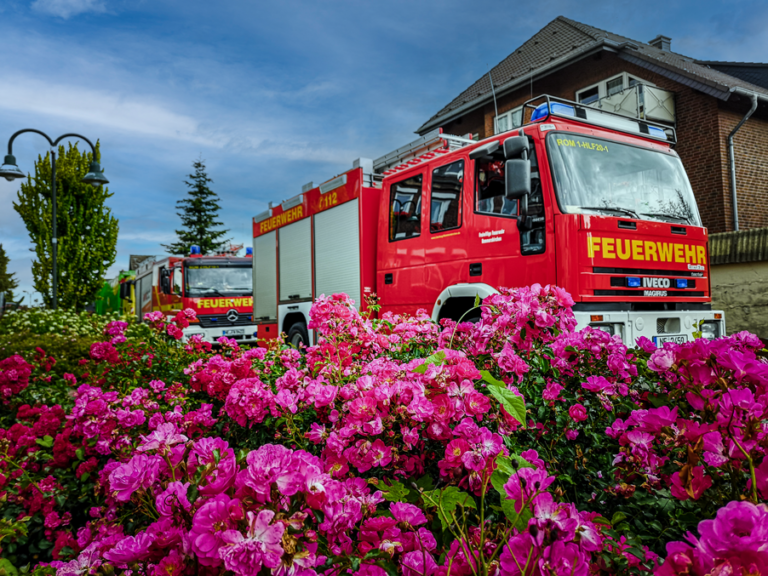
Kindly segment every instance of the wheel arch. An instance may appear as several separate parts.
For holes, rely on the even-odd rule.
[[[479,296],[481,300],[490,295],[498,293],[498,290],[487,284],[483,283],[465,283],[463,284],[458,284],[447,287],[440,293],[433,307],[432,316],[432,320],[436,322],[444,318],[449,318],[458,321],[459,317],[473,306],[475,298]]]

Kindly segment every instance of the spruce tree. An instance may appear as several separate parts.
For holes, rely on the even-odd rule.
[[[18,281],[14,278],[15,274],[7,271],[9,259],[1,243],[0,245],[0,294],[5,294],[5,301],[10,302],[14,301],[15,297],[12,290],[18,287]]]
[[[162,245],[173,255],[188,255],[191,247],[195,245],[199,246],[202,254],[213,254],[222,250],[230,240],[221,238],[229,231],[214,229],[223,223],[217,220],[220,208],[218,195],[209,188],[208,184],[212,182],[206,172],[206,167],[202,159],[192,163],[195,173],[189,175],[190,181],[184,182],[189,188],[187,197],[176,202],[183,229],[175,231],[179,240],[169,245]]]
[[[76,144],[69,144],[67,148],[63,145],[59,146],[56,162],[58,250],[58,303],[61,308],[80,309],[92,301],[103,284],[106,271],[115,261],[118,230],[118,220],[113,217],[105,202],[113,195],[106,187],[83,183],[82,178],[88,173],[93,153],[79,151]],[[36,257],[32,264],[35,289],[42,294],[46,306],[52,306],[52,238],[51,171],[50,154],[36,160],[34,176],[23,181],[14,207],[24,221],[33,244]],[[95,161],[100,161],[100,149],[97,141]]]

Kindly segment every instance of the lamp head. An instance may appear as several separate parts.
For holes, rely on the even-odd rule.
[[[15,179],[24,178],[25,174],[20,170],[16,163],[16,159],[13,155],[9,154],[5,156],[3,164],[0,168],[0,175],[9,181],[13,181]]]
[[[108,179],[104,176],[103,172],[98,162],[93,161],[90,165],[89,172],[82,178],[82,182],[96,186],[100,185],[104,185],[109,183]]]

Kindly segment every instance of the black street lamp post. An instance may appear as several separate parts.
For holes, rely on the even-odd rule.
[[[65,134],[54,140],[41,131],[34,129],[22,129],[12,135],[8,144],[8,152],[0,169],[0,177],[5,177],[6,180],[11,181],[25,177],[24,173],[18,167],[12,152],[12,145],[16,137],[23,133],[30,132],[36,133],[44,137],[49,143],[51,147],[51,160],[52,174],[51,178],[52,228],[52,308],[57,310],[57,286],[58,282],[57,265],[58,241],[57,218],[56,183],[56,154],[55,149],[57,144],[64,139],[71,137],[82,139],[91,147],[93,154],[93,160],[90,165],[88,173],[83,177],[82,182],[97,186],[109,183],[100,166],[95,160],[95,148],[92,142],[82,135],[71,133]]]

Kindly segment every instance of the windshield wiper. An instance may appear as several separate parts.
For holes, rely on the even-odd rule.
[[[227,296],[216,289],[212,288],[205,288],[207,289],[199,288],[192,288],[197,292],[203,292],[197,297],[204,296],[202,297],[207,296],[211,294],[212,293],[219,296],[226,297]]]
[[[667,218],[673,220],[671,221],[689,223],[689,219],[686,217],[677,216],[668,214],[658,213],[640,213],[644,216],[648,216],[658,218]]]
[[[639,215],[635,212],[631,210],[623,208],[617,207],[606,207],[602,206],[598,207],[593,207],[581,206],[580,209],[595,210],[599,210],[612,212],[616,212],[627,215],[631,217],[636,219],[640,219]]]

